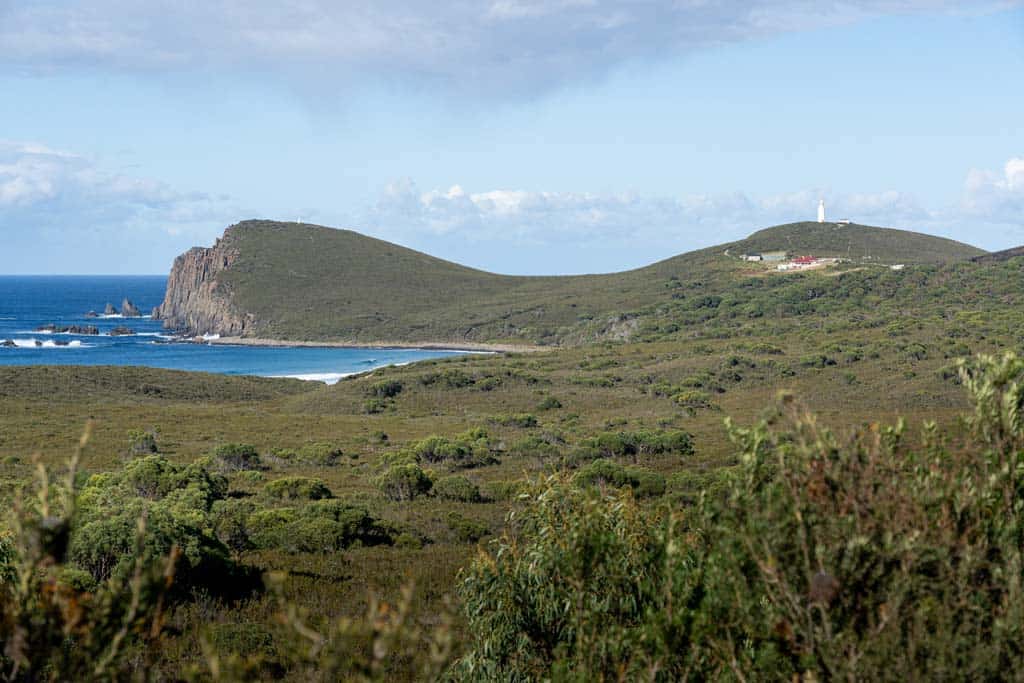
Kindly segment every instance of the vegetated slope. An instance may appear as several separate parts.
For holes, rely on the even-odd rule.
[[[986,263],[1006,261],[1016,257],[1024,256],[1024,246],[1020,246],[1012,248],[984,254],[974,257],[971,261],[982,263]]]
[[[735,258],[742,250],[782,249],[826,255],[844,255],[870,249],[873,261],[938,262],[965,259],[985,252],[944,239],[888,229],[794,224],[761,231],[744,241],[680,255],[634,271],[597,275],[532,277],[499,275],[470,268],[353,232],[310,225],[267,221],[248,221],[231,226],[213,248],[191,250],[174,262],[165,302],[156,312],[168,327],[196,334],[209,333],[294,340],[373,342],[479,342],[506,340],[547,343],[630,338],[637,325],[628,313],[673,299],[680,282],[699,281],[710,290],[733,281],[750,267]]]
[[[985,254],[984,250],[949,239],[910,231],[851,224],[800,222],[770,228],[756,232],[746,239],[725,246],[734,254],[779,250],[789,251],[791,255],[808,254],[816,256],[848,258],[855,261],[868,260],[895,263],[940,263],[967,259]]]
[[[120,401],[138,401],[143,400],[208,402],[263,401],[307,392],[313,388],[312,383],[294,379],[228,375],[139,367],[105,366],[0,366],[0,400],[13,399],[39,401],[50,404],[72,402],[101,402],[114,398]]]

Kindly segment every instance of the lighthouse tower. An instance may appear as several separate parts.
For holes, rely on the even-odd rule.
[[[819,202],[818,212],[817,215],[817,219],[819,223],[825,223],[825,208],[824,201],[822,198]]]

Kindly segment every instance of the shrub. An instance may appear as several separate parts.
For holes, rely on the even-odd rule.
[[[368,387],[367,392],[370,396],[385,399],[392,398],[401,393],[404,387],[401,381],[392,379],[380,381],[373,384]]]
[[[539,411],[548,411],[562,408],[562,404],[556,397],[548,395],[538,403],[536,409]]]
[[[480,502],[481,496],[479,488],[467,478],[462,476],[452,475],[454,476],[443,477],[434,482],[433,490],[435,495],[443,499],[464,502]]]
[[[512,443],[508,449],[508,454],[513,456],[522,457],[531,457],[535,458],[542,464],[550,461],[560,456],[561,452],[560,448],[551,441],[552,437],[543,437],[534,435],[530,435],[519,439]]]
[[[485,536],[490,534],[490,531],[486,524],[463,516],[456,512],[449,512],[446,519],[448,528],[452,531],[456,539],[462,542],[469,543],[476,543]]]
[[[611,460],[603,459],[598,459],[579,470],[574,480],[578,484],[582,486],[610,486],[615,488],[630,487],[638,498],[663,495],[666,489],[666,483],[664,477],[660,474],[636,467],[625,467]]]
[[[837,364],[836,360],[824,354],[812,354],[801,357],[800,364],[805,367],[819,368],[823,368],[827,366],[833,366]]]
[[[229,443],[218,446],[214,452],[214,459],[223,469],[232,470],[260,469],[261,464],[257,449],[253,445]]]
[[[72,540],[80,526],[79,511],[74,503],[78,454],[70,459],[66,482],[53,481],[46,470],[41,468],[38,480],[25,488],[36,504],[25,505],[19,497],[8,510],[12,531],[0,532],[0,642],[4,645],[0,660],[0,678],[6,681],[145,680],[155,677],[153,660],[138,653],[157,646],[165,631],[165,607],[176,578],[177,554],[157,556],[137,551],[126,581],[115,577],[101,581],[68,562],[69,533]],[[136,522],[132,529],[133,548],[145,547],[149,527]]]
[[[506,533],[464,571],[457,588],[468,624],[469,648],[452,673],[457,680],[648,680],[650,671],[637,662],[653,647],[644,639],[648,615],[671,622],[677,611],[650,612],[663,605],[663,574],[684,559],[666,552],[664,523],[641,514],[631,497],[568,486],[562,480],[552,479],[540,490],[532,490],[528,502],[516,513],[518,537]],[[679,658],[687,658],[689,649],[685,630],[667,646],[679,650]],[[681,679],[681,668],[661,666],[666,680]],[[687,599],[680,584],[679,609],[685,612]]]
[[[264,493],[269,497],[282,500],[317,500],[334,497],[332,493],[325,483],[320,479],[298,476],[294,476],[277,479],[267,483],[264,487]]]
[[[482,494],[485,499],[491,501],[506,501],[514,499],[520,495],[527,489],[526,482],[521,481],[494,481],[484,482],[482,486]]]
[[[419,378],[420,383],[425,386],[439,385],[445,388],[455,389],[473,385],[476,381],[474,377],[461,370],[450,368],[442,371],[423,375]]]
[[[376,479],[376,485],[388,499],[396,501],[409,501],[419,496],[429,493],[433,485],[432,479],[416,464],[406,464],[404,465],[394,465]]]
[[[642,456],[661,455],[675,455],[684,456],[693,454],[694,450],[691,434],[681,430],[659,430],[622,431],[616,432],[603,432],[582,442],[580,451],[576,454],[576,458],[587,459],[602,457],[628,457],[637,463]]]
[[[681,407],[692,413],[700,409],[707,409],[715,407],[710,396],[707,392],[696,390],[689,390],[678,393],[672,396],[672,400]]]
[[[481,391],[491,391],[501,386],[502,382],[501,378],[493,376],[487,376],[475,382],[475,387]]]
[[[489,419],[494,423],[505,426],[523,428],[533,428],[538,426],[538,421],[535,415],[529,414],[508,414],[504,415],[495,415]]]
[[[128,433],[128,455],[132,457],[143,455],[149,455],[159,453],[157,441],[158,431],[154,428],[147,430],[130,430]]]
[[[318,442],[304,445],[297,451],[297,457],[304,463],[315,466],[335,466],[340,460],[344,454],[341,448],[337,447],[332,444]]]
[[[177,584],[206,586],[213,590],[230,590],[238,568],[230,561],[226,547],[212,534],[211,510],[215,502],[225,498],[228,482],[221,476],[210,473],[201,462],[177,466],[157,454],[131,461],[119,472],[91,475],[82,487],[77,497],[76,524],[68,549],[70,565],[89,572],[97,582],[128,579],[138,561],[148,565],[169,554],[175,546],[181,553]],[[145,513],[145,534],[140,545],[137,535],[138,521]]]
[[[385,399],[375,398],[371,398],[363,403],[363,411],[367,414],[379,414],[384,412],[392,406],[391,402]]]
[[[447,464],[452,467],[465,468],[478,467],[497,463],[498,459],[492,454],[490,438],[484,429],[472,429],[450,439],[436,435],[428,437],[413,444],[410,450],[417,460],[422,462]]]

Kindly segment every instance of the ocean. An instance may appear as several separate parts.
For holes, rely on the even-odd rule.
[[[293,348],[216,345],[177,341],[163,329],[161,322],[150,319],[150,311],[163,300],[166,278],[162,276],[0,276],[0,366],[19,365],[132,365],[227,374],[298,378],[332,383],[347,375],[390,364],[400,364],[459,353],[440,350],[329,348]],[[128,318],[101,315],[107,302],[119,309],[124,298],[131,300],[146,317]],[[100,335],[38,332],[37,328],[50,324],[59,326],[92,325],[99,329]],[[134,331],[135,335],[111,336],[110,330],[123,325]],[[92,318],[85,316],[90,310],[99,313],[100,317]],[[15,346],[4,345],[9,339]]]

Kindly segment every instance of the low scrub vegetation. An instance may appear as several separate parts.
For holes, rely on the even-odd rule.
[[[29,470],[28,456],[11,459],[0,472],[8,505],[0,532],[0,678],[6,680],[624,680],[1009,680],[1024,668],[1024,511],[1024,360],[1012,355],[977,357],[951,367],[935,341],[925,355],[894,341],[892,363],[924,363],[929,376],[914,387],[942,387],[949,395],[907,394],[930,409],[959,392],[965,396],[961,420],[832,425],[787,394],[753,420],[727,421],[728,458],[706,460],[707,424],[638,389],[654,385],[633,355],[621,354],[622,406],[639,397],[670,412],[605,414],[598,423],[552,410],[527,431],[488,416],[530,414],[543,394],[533,387],[496,407],[487,395],[463,423],[425,413],[419,433],[396,421],[356,425],[348,442],[298,427],[269,448],[266,439],[223,432],[196,446],[191,460],[180,456],[180,438],[161,420],[160,451],[124,458],[124,428],[112,432],[108,471],[81,472],[77,455],[60,468]],[[708,359],[716,379],[763,370],[763,357],[749,347],[756,369],[742,356]],[[803,368],[830,397],[847,389],[842,367]],[[664,383],[675,388],[704,373],[689,354]],[[409,369],[399,403],[421,409],[424,388]],[[858,345],[841,339],[821,352],[845,364]],[[421,592],[400,589],[404,572],[415,572],[426,584]],[[509,359],[534,373],[548,359]],[[355,382],[347,398],[357,411],[365,389]],[[643,362],[669,363],[671,350],[659,357],[645,348]],[[865,360],[856,360],[858,381],[872,381]],[[387,606],[373,597],[378,590],[398,597]],[[574,409],[588,397],[565,392]]]

